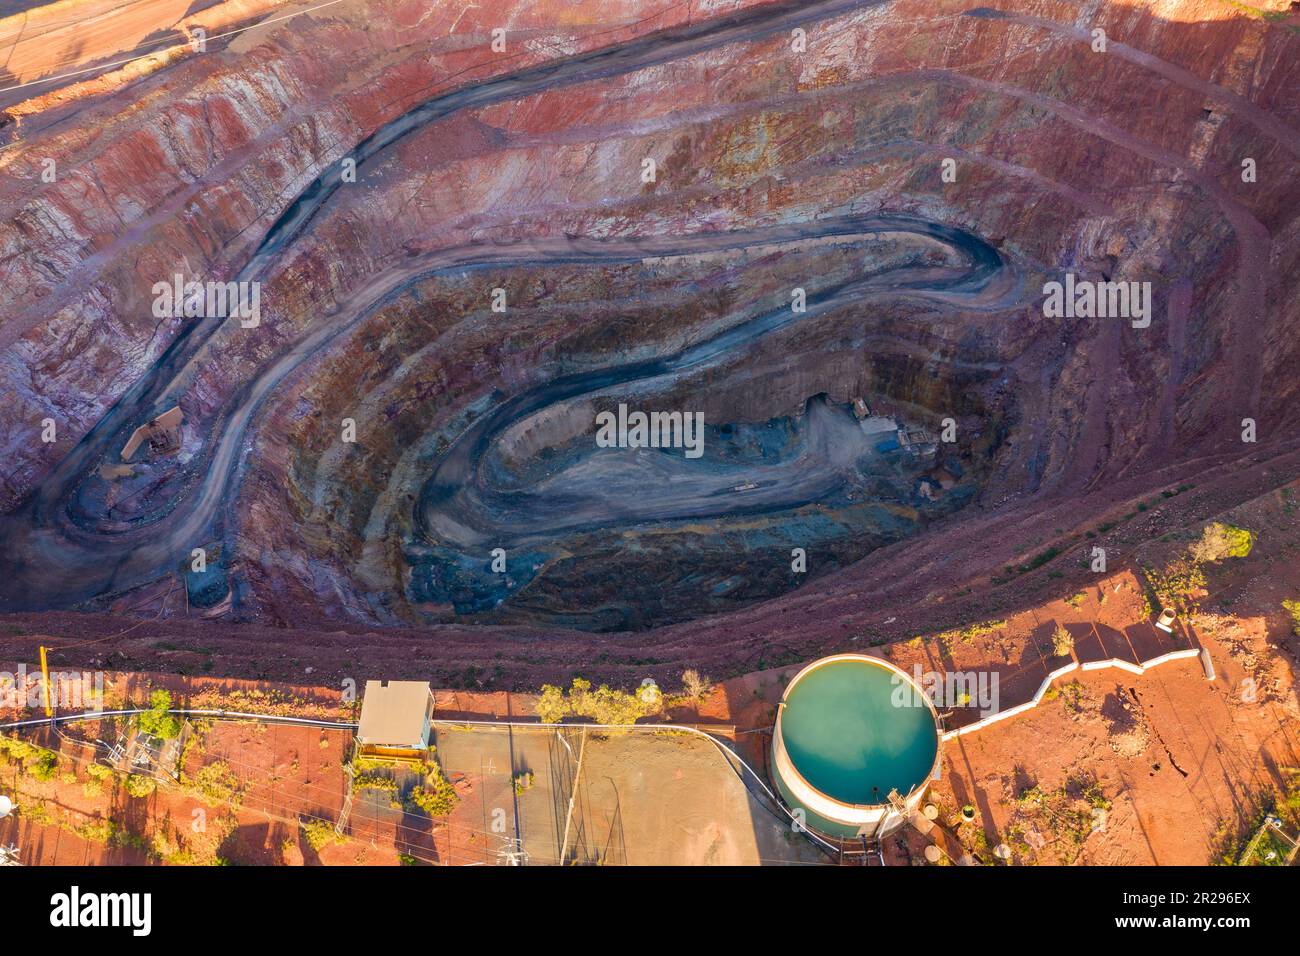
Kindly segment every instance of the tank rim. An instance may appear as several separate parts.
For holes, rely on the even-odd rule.
[[[773,731],[773,773],[781,777],[798,801],[829,820],[847,825],[878,823],[890,803],[868,804],[850,803],[826,793],[813,785],[803,776],[786,748],[782,731],[783,714],[793,690],[804,677],[818,668],[839,662],[860,662],[880,667],[898,676],[923,700],[930,713],[936,744],[936,753],[928,773],[911,787],[902,799],[909,804],[927,789],[941,762],[943,737],[938,712],[933,703],[912,677],[896,665],[879,657],[857,653],[842,653],[817,659],[804,666],[787,684],[778,705]]]

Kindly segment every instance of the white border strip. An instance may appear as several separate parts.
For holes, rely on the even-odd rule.
[[[1044,680],[1031,700],[970,724],[944,733],[941,740],[947,741],[984,728],[1000,721],[1023,713],[1037,706],[1055,680],[1059,677],[1076,670],[1091,671],[1114,667],[1140,676],[1156,666],[1172,661],[1197,657],[1201,652],[1200,648],[1193,647],[1171,651],[1138,664],[1116,658],[1080,663],[1074,661],[1049,673]]]

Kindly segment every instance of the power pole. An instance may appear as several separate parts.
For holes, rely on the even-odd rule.
[[[586,730],[583,726],[578,759],[570,794],[566,815],[559,862],[562,867],[566,863],[568,840],[581,773],[583,758],[585,754],[585,744]]]
[[[43,695],[44,701],[44,710],[46,718],[53,717],[53,712],[51,700],[51,690],[47,659],[47,648],[42,644],[39,649],[40,660],[42,672]]]
[[[516,773],[511,702],[508,690],[506,698],[508,740],[510,771],[510,791],[512,795],[515,833],[513,851],[507,854],[510,865],[517,866],[526,865],[527,855],[524,851],[523,845],[518,792],[514,782]]]

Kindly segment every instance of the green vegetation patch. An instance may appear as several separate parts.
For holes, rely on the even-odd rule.
[[[657,696],[651,700],[645,700],[637,695],[603,685],[592,691],[591,682],[581,678],[574,678],[568,693],[554,685],[543,685],[536,710],[538,716],[544,723],[557,723],[567,716],[576,716],[589,718],[600,724],[618,725],[634,723],[640,718],[659,711],[662,705]]]
[[[1007,622],[1001,619],[996,619],[947,630],[937,635],[939,642],[946,648],[950,648],[958,641],[967,644],[971,643],[974,639],[992,634],[1005,627]]]
[[[138,726],[141,731],[154,737],[165,740],[173,739],[179,736],[181,727],[179,719],[168,712],[172,707],[172,696],[165,690],[156,690],[151,693],[149,709],[138,716]]]
[[[1213,522],[1204,529],[1200,538],[1189,547],[1189,553],[1193,560],[1199,563],[1217,562],[1229,558],[1243,558],[1249,555],[1254,545],[1255,537],[1250,530],[1220,522]]]
[[[426,774],[421,784],[413,788],[407,796],[407,802],[432,817],[448,816],[456,807],[460,799],[453,786],[444,775],[439,764],[431,758],[426,765]]]
[[[396,792],[398,788],[397,781],[391,777],[375,772],[363,772],[357,774],[354,780],[354,788],[361,790],[371,790],[389,792]]]
[[[301,822],[302,837],[313,850],[318,851],[330,845],[343,842],[344,838],[336,832],[334,826],[325,821],[313,819]]]
[[[44,782],[54,779],[57,774],[61,756],[56,752],[24,740],[10,737],[0,737],[0,754],[4,757],[6,762],[18,764],[22,772]]]
[[[1300,636],[1300,600],[1291,600],[1289,599],[1282,602],[1282,606],[1290,615],[1292,622],[1292,628],[1294,636]]]
[[[1216,840],[1217,847],[1214,862],[1218,865],[1240,866],[1251,865],[1283,865],[1292,847],[1277,838],[1276,831],[1264,825],[1270,817],[1275,817],[1280,821],[1283,831],[1293,838],[1300,829],[1300,769],[1290,768],[1282,786],[1259,793],[1255,802],[1257,809],[1254,815],[1243,823],[1238,817],[1219,824]]]
[[[204,766],[192,777],[185,781],[188,790],[196,797],[209,806],[214,807],[224,804],[237,804],[239,800],[239,780],[226,762],[218,760]]]
[[[1088,835],[1104,826],[1111,804],[1097,779],[1077,774],[1058,789],[1049,791],[1036,784],[1023,789],[1012,801],[1013,812],[1004,833],[1005,840],[1019,858],[1029,862],[1054,862],[1069,864],[1076,862]]]
[[[150,776],[137,774],[130,774],[124,782],[124,788],[129,796],[133,798],[146,798],[155,792],[158,782]]]

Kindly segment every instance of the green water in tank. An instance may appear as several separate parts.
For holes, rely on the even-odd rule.
[[[781,719],[784,744],[792,763],[809,784],[828,796],[849,804],[882,804],[892,788],[905,795],[930,775],[938,748],[937,729],[930,709],[918,693],[892,670],[869,662],[848,660],[823,665],[801,677],[787,696]]]

